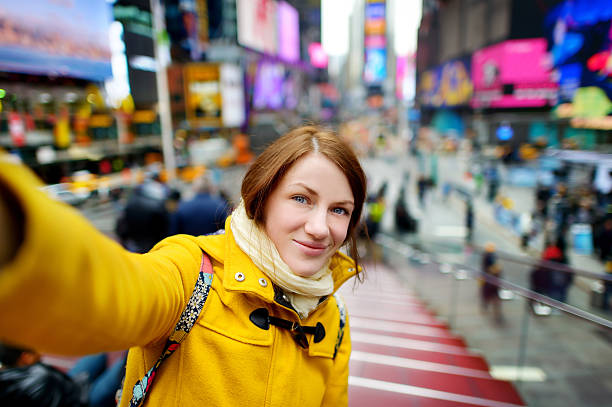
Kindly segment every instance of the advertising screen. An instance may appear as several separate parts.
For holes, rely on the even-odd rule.
[[[278,56],[283,59],[290,62],[297,62],[300,58],[299,24],[299,16],[297,10],[286,2],[282,1],[277,4],[278,28]]]
[[[111,76],[111,56],[109,44],[109,26],[111,22],[111,11],[109,3],[105,0],[73,1],[31,0],[25,3],[13,0],[0,0],[0,70],[21,73],[73,77],[94,80],[103,80]]]
[[[221,125],[222,105],[220,75],[219,65],[212,63],[192,63],[184,66],[185,107],[187,120],[194,126],[207,126],[216,127]]]
[[[277,3],[272,0],[236,0],[238,29],[237,34],[239,44],[257,51],[273,55],[277,54]]]
[[[558,85],[553,81],[549,55],[546,50],[547,44],[544,38],[510,40],[476,51],[472,57],[472,80],[474,84],[474,96],[472,100],[472,107],[510,108],[519,107],[539,107],[553,104],[556,99],[558,91]]]
[[[301,72],[287,69],[280,63],[266,60],[262,60],[258,64],[254,79],[253,87],[252,106],[254,110],[271,110],[292,109],[296,109],[299,99],[302,80]]]
[[[222,122],[225,127],[239,127],[244,123],[245,119],[244,90],[243,70],[237,65],[229,64],[222,64],[220,68],[220,76],[222,107]]]
[[[463,58],[461,59],[453,60],[435,68],[424,72],[419,79],[418,93],[420,102],[424,105],[429,106],[455,106],[468,105],[472,97],[473,91],[473,86],[470,76],[470,63],[469,58]]]
[[[283,83],[285,74],[284,67],[279,63],[265,61],[261,61],[258,66],[255,77],[253,93],[253,100],[252,104],[254,109],[259,110],[263,110],[267,109],[276,110],[283,108]]]

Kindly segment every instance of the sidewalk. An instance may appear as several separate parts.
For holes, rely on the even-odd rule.
[[[466,179],[464,175],[467,170],[467,164],[456,156],[439,157],[439,161],[440,186],[446,181],[459,186],[473,193],[473,201],[478,222],[484,222],[488,225],[501,227],[507,231],[503,234],[520,246],[520,238],[519,234],[506,225],[502,225],[495,217],[495,204],[486,200],[484,188],[480,195],[476,194],[474,183],[471,179]],[[516,186],[503,183],[500,188],[499,195],[503,197],[509,197],[512,201],[514,207],[509,210],[518,216],[524,213],[531,214],[534,209],[535,198],[533,188]],[[571,266],[577,269],[598,273],[604,273],[604,265],[593,255],[585,255],[577,254],[569,243],[568,254]],[[531,242],[526,254],[539,259],[543,244],[542,236],[538,235]]]

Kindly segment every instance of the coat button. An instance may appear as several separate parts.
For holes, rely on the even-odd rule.
[[[235,277],[235,280],[241,282],[245,280],[245,275],[241,272],[237,272],[234,277]]]
[[[266,287],[268,284],[267,280],[265,278],[261,278],[257,281],[259,281],[259,283],[262,287]]]

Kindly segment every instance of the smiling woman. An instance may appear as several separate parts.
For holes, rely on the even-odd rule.
[[[0,252],[0,308],[12,311],[0,313],[0,339],[42,352],[74,355],[129,348],[121,406],[139,406],[146,400],[149,405],[180,406],[346,406],[348,402],[348,365],[351,348],[349,326],[343,302],[335,292],[349,279],[360,273],[355,236],[365,197],[365,176],[353,151],[334,133],[313,125],[293,130],[270,145],[255,161],[243,179],[241,203],[226,221],[223,232],[199,237],[179,235],[162,240],[147,254],[129,253],[90,225],[73,208],[45,196],[29,170],[0,158],[0,223],[8,218],[7,228],[0,228],[0,242],[21,235],[14,246]],[[352,258],[337,250],[346,244]]]

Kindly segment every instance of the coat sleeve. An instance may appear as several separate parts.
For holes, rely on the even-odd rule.
[[[114,241],[97,230],[73,208],[50,199],[38,187],[41,182],[25,167],[0,160],[0,183],[17,199],[24,215],[24,238],[14,258],[0,269],[0,340],[36,349],[43,352],[71,355],[123,349],[137,345],[144,345],[166,337],[171,331],[192,291],[198,272],[201,252],[196,241],[186,236],[176,236],[160,242],[150,253],[141,255],[128,252]]]
[[[336,356],[334,360],[334,364],[333,371],[328,382],[322,404],[323,407],[344,407],[348,406],[348,389],[349,367],[349,362],[351,351],[351,344],[349,318],[347,314],[346,323],[344,329],[344,335]]]

